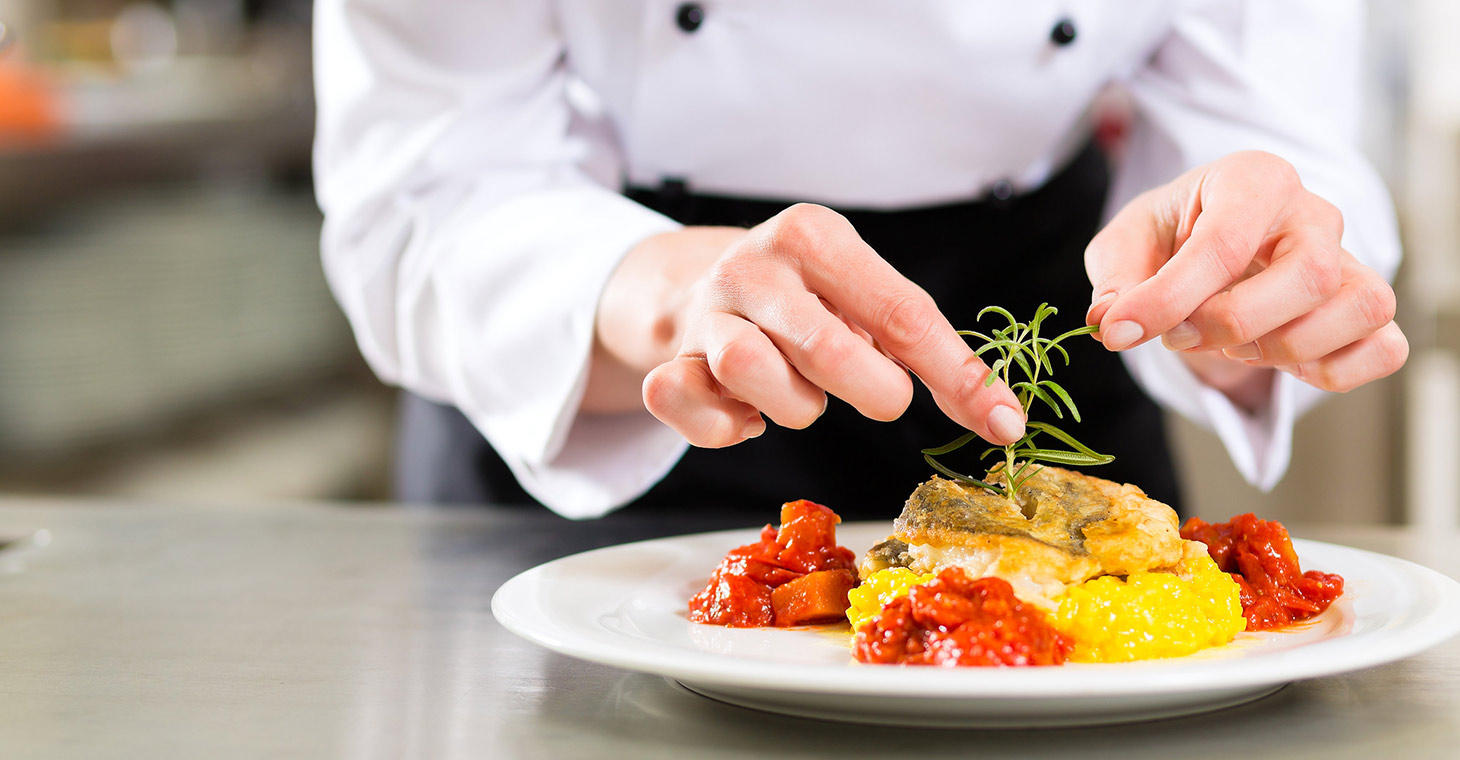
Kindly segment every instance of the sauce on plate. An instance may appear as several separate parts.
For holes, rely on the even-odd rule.
[[[853,644],[854,658],[863,663],[957,666],[1061,665],[1073,649],[1072,641],[1055,630],[1038,610],[1017,600],[1010,583],[994,576],[973,580],[959,567],[949,567],[940,572],[932,582],[912,587],[906,595],[887,603],[879,617],[860,626]]]
[[[765,525],[758,542],[731,549],[714,571],[707,585],[689,601],[690,621],[736,627],[787,627],[842,619],[848,606],[847,593],[857,583],[854,552],[836,543],[835,526],[841,519],[829,508],[803,499],[782,505],[780,527]]]
[[[1272,630],[1311,618],[1321,613],[1343,593],[1344,581],[1340,575],[1311,570],[1303,573],[1287,529],[1280,522],[1261,520],[1249,512],[1225,523],[1209,524],[1193,516],[1181,528],[1182,538],[1204,542],[1221,571],[1230,573],[1240,588],[1243,613],[1248,631]]]

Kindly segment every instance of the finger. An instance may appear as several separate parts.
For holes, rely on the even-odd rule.
[[[1094,296],[1085,318],[1086,325],[1094,325],[1098,327],[1103,316],[1119,294],[1115,292],[1106,292],[1099,295]],[[1091,334],[1094,339],[1102,340],[1098,329]]]
[[[1165,202],[1170,200],[1151,191],[1136,198],[1121,209],[1087,246],[1084,258],[1087,276],[1092,284],[1092,303],[1086,315],[1086,324],[1102,327],[1093,335],[1113,351],[1133,345],[1143,330],[1139,324],[1105,325],[1105,316],[1123,293],[1128,292],[1154,275],[1167,260],[1175,246],[1175,223],[1173,214]],[[1113,338],[1106,328],[1114,328]]]
[[[1124,206],[1092,239],[1086,248],[1084,260],[1087,275],[1092,284],[1092,304],[1090,314],[1096,323],[1118,296],[1156,273],[1167,260],[1175,246],[1175,218],[1165,206],[1167,199],[1150,190]]]
[[[956,332],[927,293],[899,273],[868,246],[843,219],[828,210],[802,206],[778,214],[773,245],[801,263],[801,275],[810,290],[835,305],[841,313],[867,331],[882,350],[913,372],[931,391],[940,408],[955,421],[995,444],[1013,443],[1023,435],[1025,418],[1019,401],[1001,380],[985,386],[989,369]]]
[[[781,426],[796,429],[806,428],[824,412],[827,402],[826,393],[802,376],[786,359],[760,327],[737,316],[717,312],[708,314],[691,340],[707,347],[706,356],[712,376],[729,394],[759,410]]]
[[[1186,221],[1175,222],[1176,249],[1169,259],[1146,279],[1123,292],[1102,317],[1101,327],[1108,347],[1119,351],[1163,334],[1187,319],[1202,303],[1242,279],[1253,261],[1264,248],[1277,224],[1287,216],[1288,200],[1303,189],[1289,164],[1267,154],[1250,154],[1208,169],[1194,195],[1194,205],[1183,213],[1181,220],[1190,220],[1189,233],[1183,234]],[[1136,256],[1140,261],[1148,260],[1150,256]]]
[[[1213,295],[1186,319],[1163,335],[1163,343],[1172,350],[1221,349],[1249,344],[1327,303],[1337,295],[1343,283],[1344,260],[1350,258],[1340,247],[1332,226],[1309,222],[1282,232],[1269,266],[1226,290]]]
[[[1316,361],[1279,367],[1304,381],[1323,390],[1345,392],[1364,384],[1391,374],[1404,365],[1409,351],[1408,341],[1398,326],[1391,322],[1372,334]]]
[[[1021,405],[1004,382],[996,379],[992,386],[986,383],[990,370],[957,333],[925,291],[892,272],[878,278],[884,285],[880,288],[860,290],[843,289],[841,282],[819,281],[813,285],[828,293],[872,335],[882,349],[911,371],[928,387],[939,407],[953,420],[995,444],[1010,443],[1022,437],[1025,420]]]
[[[657,367],[646,376],[643,388],[644,405],[653,415],[680,434],[692,445],[710,448],[725,447],[759,435],[764,431],[765,425],[756,409],[746,403],[724,395],[709,369],[708,362],[701,358],[681,357]]]
[[[1374,333],[1393,321],[1396,310],[1395,294],[1388,283],[1374,271],[1353,262],[1346,266],[1338,293],[1324,304],[1251,342],[1231,347],[1222,352],[1230,358],[1240,360],[1256,366],[1272,366],[1302,364],[1313,362]]]
[[[874,346],[865,330],[849,327],[847,322],[827,309],[823,299],[809,292],[759,318],[752,314],[752,318],[801,376],[811,384],[848,402],[862,414],[872,419],[887,421],[900,417],[910,403],[913,389],[908,373]],[[743,396],[770,414],[770,408]],[[772,419],[781,422],[773,413]]]

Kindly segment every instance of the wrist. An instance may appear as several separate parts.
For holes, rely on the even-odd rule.
[[[606,283],[595,314],[595,342],[588,389],[583,405],[585,411],[614,412],[642,409],[641,385],[649,370],[675,358],[682,340],[684,316],[694,284],[710,269],[723,252],[747,234],[745,229],[722,227],[687,227],[647,237],[627,253]]]

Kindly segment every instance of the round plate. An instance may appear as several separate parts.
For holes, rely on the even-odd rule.
[[[493,597],[492,613],[510,631],[559,653],[612,666],[669,677],[706,696],[758,709],[804,716],[865,723],[970,727],[1011,727],[1111,723],[1188,714],[1229,706],[1269,694],[1287,683],[1369,667],[1415,654],[1460,632],[1460,582],[1398,558],[1331,544],[1294,540],[1303,568],[1340,573],[1346,580],[1345,594],[1322,616],[1281,632],[1241,633],[1233,643],[1181,658],[1122,664],[1069,664],[1058,667],[1002,668],[940,668],[863,665],[851,660],[847,625],[785,629],[734,629],[688,622],[687,603],[728,549],[758,540],[757,529],[708,533],[627,544],[569,556],[531,569],[506,582]],[[891,533],[889,523],[840,525],[838,541],[859,554]]]

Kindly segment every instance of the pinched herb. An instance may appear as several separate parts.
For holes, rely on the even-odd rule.
[[[1060,343],[1068,338],[1095,332],[1098,326],[1084,326],[1047,339],[1039,334],[1045,319],[1057,313],[1057,309],[1047,304],[1041,304],[1029,324],[1020,323],[1008,310],[995,306],[986,307],[977,315],[980,321],[990,312],[1008,320],[1008,327],[992,331],[991,336],[975,331],[959,331],[960,335],[977,338],[985,343],[974,352],[980,356],[997,352],[998,358],[992,363],[985,387],[1002,378],[1018,397],[1027,418],[1035,400],[1041,401],[1062,419],[1066,409],[1076,422],[1081,421],[1078,409],[1065,389],[1048,377],[1055,371],[1050,354],[1057,353],[1067,367],[1070,357]],[[971,431],[945,446],[923,450],[924,458],[934,469],[951,478],[983,488],[1025,507],[1018,497],[1021,486],[1042,468],[1037,463],[1082,466],[1102,465],[1113,461],[1114,457],[1096,452],[1053,425],[1031,420],[1026,425],[1026,435],[1007,446],[986,448],[980,458],[1003,452],[1002,470],[1007,486],[989,482],[953,471],[934,459],[963,447],[978,436]],[[1044,448],[1035,441],[1041,434],[1055,439],[1070,448]]]

